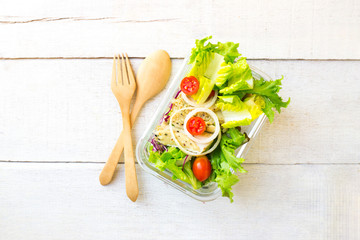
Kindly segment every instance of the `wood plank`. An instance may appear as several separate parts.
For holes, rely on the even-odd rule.
[[[214,239],[264,239],[275,240],[290,239],[343,239],[354,240],[360,238],[360,197],[360,165],[330,165],[247,165],[248,173],[241,175],[239,183],[234,187],[235,200],[232,205],[225,197],[204,204],[193,199],[176,190],[138,168],[140,193],[137,203],[132,203],[125,195],[123,173],[119,174],[117,179],[111,185],[104,187],[98,183],[98,174],[101,169],[102,164],[72,164],[0,163],[0,235],[2,240],[25,239],[101,239],[105,237],[111,239],[170,239]]]
[[[75,3],[69,0],[60,1],[51,4],[44,0],[35,0],[29,1],[17,0],[8,2],[0,8],[0,58],[72,57],[111,57],[113,53],[126,50],[132,57],[143,57],[156,48],[163,48],[170,52],[172,57],[183,57],[188,54],[193,44],[194,39],[208,35],[214,35],[218,40],[239,42],[242,53],[249,58],[292,59],[360,59],[360,48],[358,43],[360,39],[360,2],[351,0],[339,1],[316,0],[294,1],[286,1],[278,0],[269,2],[265,0],[258,1],[232,0],[218,2],[205,0],[199,1],[186,0],[169,3],[159,0],[149,2],[145,0],[137,1],[90,1],[80,0]]]
[[[0,61],[0,160],[23,161],[60,161],[105,162],[121,130],[121,114],[117,103],[110,90],[109,83],[111,71],[111,60],[38,60]],[[360,91],[360,81],[357,70],[360,66],[360,62],[326,61],[249,61],[275,78],[284,74],[282,96],[292,98],[290,106],[277,116],[273,124],[266,124],[247,157],[247,162],[256,163],[358,163],[360,158],[360,127],[356,119],[360,119],[359,101]],[[163,91],[160,95],[149,101],[141,112],[133,132],[134,146],[146,128],[148,122],[165,92]],[[179,69],[182,60],[173,60],[173,74]],[[140,59],[132,59],[133,67],[137,69],[141,61]]]

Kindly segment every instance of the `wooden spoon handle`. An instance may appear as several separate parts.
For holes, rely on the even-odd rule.
[[[123,113],[123,130],[124,134],[123,138],[124,142],[125,154],[124,152],[125,158],[125,173],[126,191],[128,198],[134,202],[135,202],[138,196],[139,191],[138,186],[135,164],[135,160],[133,152],[132,142],[131,131],[130,118],[129,114]]]
[[[123,141],[123,133],[121,133],[110,155],[101,172],[99,178],[99,180],[102,185],[106,185],[110,183],[111,181],[117,165],[119,161],[124,146]]]
[[[122,131],[103,169],[100,174],[99,179],[99,180],[102,185],[106,185],[110,183],[113,177],[117,165],[119,161],[124,147],[123,137],[123,133]],[[131,113],[131,128],[134,123],[142,107],[144,102],[139,100],[138,101],[139,98],[136,99],[133,109]]]

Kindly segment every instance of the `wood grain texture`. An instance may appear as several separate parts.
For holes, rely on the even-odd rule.
[[[220,198],[212,202],[202,203],[188,197],[138,168],[140,194],[137,202],[133,203],[126,197],[123,174],[119,174],[113,184],[104,187],[99,184],[98,177],[102,164],[61,164],[27,163],[0,163],[0,235],[2,240],[25,239],[101,239],[105,235],[107,239],[181,239],[265,239],[273,240],[320,239],[340,239],[355,240],[360,238],[360,218],[358,213],[360,209],[360,166],[320,165],[245,165],[249,173],[241,175],[240,181],[234,188],[234,203],[230,204],[228,199]],[[198,230],[206,226],[206,230]],[[122,164],[120,170],[124,170]]]
[[[306,0],[299,1],[193,0],[176,1],[84,0],[47,1],[43,0],[13,0],[0,3],[0,240],[29,239],[87,239],[214,239],[323,240],[360,240],[360,124],[360,76],[360,1]],[[244,166],[248,173],[240,175],[240,181],[233,189],[235,196],[233,205],[225,197],[205,204],[194,200],[145,172],[136,164],[140,191],[138,201],[134,204],[126,197],[124,164],[118,164],[114,181],[106,187],[99,185],[98,176],[121,130],[121,112],[109,88],[113,53],[127,51],[136,71],[144,57],[156,49],[166,49],[173,59],[173,75],[178,71],[183,57],[189,52],[196,38],[213,35],[215,41],[232,41],[240,43],[240,51],[250,59],[284,59],[271,61],[259,60],[249,62],[273,77],[284,76],[282,96],[292,98],[290,106],[277,116],[273,124],[266,123],[247,156]],[[140,114],[133,131],[134,146],[141,136],[165,92],[164,91],[147,103]],[[298,59],[351,60],[357,61],[294,61]],[[9,60],[22,58],[35,60]]]
[[[96,0],[90,2],[85,0],[75,1],[65,0],[54,3],[42,0],[22,1],[7,1],[0,9],[0,57],[5,58],[104,57],[111,57],[114,52],[126,51],[133,57],[144,57],[154,49],[162,48],[168,51],[172,57],[184,57],[192,46],[194,39],[213,34],[217,40],[239,42],[242,53],[249,58],[284,59],[360,59],[360,2],[351,0],[338,1],[320,0],[288,1],[278,0],[269,2],[265,0],[255,1],[238,0],[216,1],[207,0],[195,1],[189,0],[168,2],[163,0],[146,1],[114,0],[104,1]]]
[[[106,162],[121,129],[121,114],[116,100],[110,91],[110,83],[112,60],[38,60],[0,61],[0,160],[26,161]],[[358,163],[360,159],[360,126],[357,121],[360,117],[360,81],[358,73],[360,62],[342,61],[249,61],[254,65],[275,77],[285,76],[281,95],[285,98],[292,96],[291,104],[281,114],[277,115],[273,124],[266,123],[247,157],[248,163]],[[144,131],[165,92],[163,91],[145,105],[136,122],[133,132],[134,146]],[[173,60],[173,76],[179,68],[182,60]],[[142,60],[131,59],[135,72]]]

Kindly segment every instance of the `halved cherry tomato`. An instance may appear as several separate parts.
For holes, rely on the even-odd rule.
[[[212,169],[211,164],[209,160],[206,156],[200,156],[196,158],[193,164],[192,169],[195,176],[201,182],[209,178]]]
[[[187,95],[191,95],[196,94],[199,88],[199,82],[197,78],[193,76],[188,76],[190,77],[185,77],[182,81],[180,85],[182,91]]]
[[[193,135],[201,135],[206,129],[206,124],[204,120],[200,117],[191,117],[188,121],[186,125],[186,127],[189,133]]]

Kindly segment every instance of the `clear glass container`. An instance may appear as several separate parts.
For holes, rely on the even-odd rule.
[[[153,136],[153,132],[158,124],[160,123],[163,116],[167,111],[172,100],[179,90],[180,83],[190,70],[191,66],[188,64],[189,58],[185,58],[183,63],[179,71],[170,81],[171,86],[165,95],[157,110],[144,133],[141,137],[136,148],[136,154],[137,160],[141,167],[146,171],[184,193],[193,198],[200,201],[211,201],[221,196],[221,191],[214,182],[202,187],[201,189],[194,190],[191,185],[180,180],[173,180],[171,171],[164,170],[166,171],[161,171],[154,166],[154,164],[148,161],[149,155],[147,148],[148,145]],[[262,127],[266,119],[266,115],[262,114],[250,125],[241,128],[242,132],[246,132],[250,140],[250,141],[239,147],[236,151],[236,156],[244,158]],[[272,80],[269,76],[256,68],[250,65],[254,79],[258,79],[262,78],[267,81]]]

